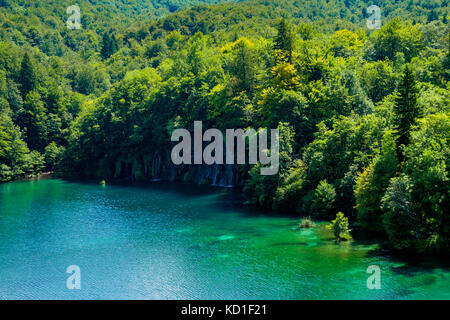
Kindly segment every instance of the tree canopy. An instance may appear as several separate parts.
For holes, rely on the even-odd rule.
[[[195,174],[192,168],[173,168],[170,163],[171,134],[176,127],[192,130],[194,121],[202,121],[207,128],[278,128],[280,132],[280,170],[276,176],[260,176],[260,164],[230,169],[247,203],[271,210],[301,214],[321,219],[335,219],[334,226],[339,225],[338,238],[347,237],[349,222],[353,227],[380,233],[395,249],[440,254],[450,252],[450,223],[447,211],[449,195],[448,173],[449,163],[449,38],[446,1],[424,1],[388,0],[378,3],[382,10],[382,25],[380,30],[367,30],[367,1],[312,0],[242,1],[178,9],[217,1],[117,1],[117,5],[107,2],[80,1],[82,29],[73,31],[66,27],[68,1],[59,1],[53,6],[47,1],[4,1],[0,5],[0,182],[48,170],[70,175],[149,182],[166,172],[168,180],[192,181]],[[217,175],[204,173],[201,182],[213,184]]]

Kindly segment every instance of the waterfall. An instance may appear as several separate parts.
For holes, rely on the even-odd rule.
[[[226,181],[225,185],[222,186],[224,187],[229,187],[227,188],[235,187],[233,184],[233,165],[225,165],[225,177]]]
[[[217,181],[218,171],[218,167],[219,165],[217,164],[215,165],[214,178],[212,186],[217,186]]]
[[[153,175],[151,181],[154,182],[161,181],[161,167],[160,169],[161,163],[161,157],[158,152],[157,150],[155,153],[155,158],[153,162]]]

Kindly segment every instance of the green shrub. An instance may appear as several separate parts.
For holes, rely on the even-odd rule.
[[[348,240],[351,238],[348,220],[348,218],[344,216],[345,215],[341,212],[340,212],[336,215],[336,219],[331,222],[331,224],[327,225],[327,229],[333,231],[335,238],[336,242],[339,242],[343,240]]]

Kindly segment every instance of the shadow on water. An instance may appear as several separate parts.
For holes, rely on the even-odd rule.
[[[127,187],[134,188],[142,190],[156,190],[162,192],[174,193],[179,194],[196,196],[199,195],[210,195],[215,193],[223,188],[218,187],[214,187],[203,185],[185,183],[160,181],[150,182],[129,182],[121,180],[114,180],[106,184],[106,187],[110,186],[117,187]],[[63,178],[62,181],[69,183],[75,183],[90,186],[100,185],[100,179],[89,179]]]
[[[441,269],[445,271],[450,271],[450,259],[446,258],[430,256],[417,255],[399,252],[391,250],[383,243],[381,247],[368,251],[368,257],[383,257],[394,263],[391,267],[391,270],[395,273],[400,275],[413,276],[420,274],[431,274],[436,269]]]
[[[446,271],[450,271],[450,258],[420,255],[409,252],[400,252],[392,249],[385,238],[376,233],[372,233],[360,230],[356,228],[352,234],[354,244],[368,247],[375,246],[375,248],[371,249],[366,253],[369,258],[384,258],[393,263],[391,270],[396,274],[408,276],[414,276],[418,274],[431,273],[438,268]]]
[[[290,218],[299,218],[298,214],[280,213],[265,209],[252,207],[244,204],[245,200],[242,193],[242,188],[238,187],[232,188],[228,188],[219,186],[201,185],[192,183],[160,181],[148,182],[130,182],[118,180],[107,183],[107,186],[124,187],[136,188],[140,190],[152,190],[160,192],[165,192],[170,194],[196,197],[199,196],[203,197],[208,196],[216,196],[218,201],[214,202],[215,207],[228,210],[237,210],[245,217]],[[100,185],[100,179],[87,179],[65,178],[60,180],[70,183],[76,183],[91,186]]]

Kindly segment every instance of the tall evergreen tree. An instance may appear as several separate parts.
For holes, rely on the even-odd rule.
[[[400,162],[404,161],[404,156],[401,150],[401,145],[405,146],[409,144],[410,132],[411,128],[422,113],[420,108],[417,102],[418,92],[414,75],[408,64],[405,68],[401,81],[398,87],[398,94],[396,98],[394,109],[394,125],[397,132],[397,152]]]
[[[118,51],[119,47],[118,42],[114,34],[108,34],[106,31],[103,36],[101,52],[101,55],[103,59],[107,59],[108,58],[116,52]]]
[[[231,64],[231,71],[236,78],[237,82],[237,89],[240,91],[245,91],[252,98],[254,91],[255,80],[256,74],[256,58],[250,46],[250,42],[244,38],[237,43],[236,50],[233,60]]]
[[[279,50],[283,51],[288,59],[289,62],[292,63],[293,52],[294,48],[294,36],[290,27],[286,20],[283,18],[280,23],[278,27],[278,33],[275,39],[274,48],[275,50]]]
[[[103,35],[101,52],[100,52],[103,59],[108,59],[111,54],[111,41],[109,36],[107,32],[106,31]]]
[[[32,90],[36,88],[37,84],[37,76],[28,53],[25,53],[21,65],[18,82],[19,82],[22,95],[24,97]]]
[[[112,55],[118,51],[119,49],[119,45],[116,36],[113,34],[111,34],[110,37],[110,55]]]

